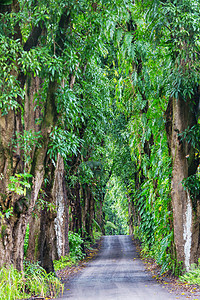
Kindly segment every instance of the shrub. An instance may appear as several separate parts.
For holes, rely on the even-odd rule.
[[[70,267],[78,261],[82,260],[85,256],[85,252],[84,254],[81,244],[82,245],[84,241],[83,240],[78,233],[69,232],[68,236],[69,242],[69,244],[70,254],[65,256],[58,260],[56,260],[53,262],[55,271],[57,271],[61,269],[63,269],[68,266]]]
[[[68,238],[69,240],[70,256],[72,259],[79,260],[83,259],[85,256],[85,254],[83,252],[82,246],[84,242],[82,238],[81,238],[79,234],[71,232],[69,232]]]

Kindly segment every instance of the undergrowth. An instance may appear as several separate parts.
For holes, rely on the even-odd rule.
[[[0,269],[0,300],[14,300],[27,299],[33,296],[35,297],[52,298],[57,297],[61,293],[63,293],[63,285],[58,278],[57,279],[53,273],[47,273],[39,264],[39,262],[33,263],[26,261],[24,263],[24,273],[17,271],[12,265],[8,267],[4,267]],[[55,271],[65,268],[67,266],[71,267],[73,265],[84,258],[86,254],[84,253],[83,246],[84,240],[76,233],[69,232],[69,240],[70,254],[67,256],[63,257],[62,256],[60,260],[54,261],[54,265]]]
[[[70,251],[69,255],[63,256],[58,260],[54,260],[54,263],[53,261],[55,271],[57,271],[76,264],[80,261],[84,259],[86,255],[85,251],[87,250],[85,249],[91,250],[91,243],[93,244],[103,235],[100,233],[95,231],[93,234],[93,238],[92,242],[84,241],[84,239],[77,233],[69,232],[68,236],[69,242],[69,247]],[[83,247],[84,244],[84,249]]]
[[[191,284],[196,284],[200,286],[200,261],[199,259],[199,263],[198,267],[196,264],[191,264],[189,272],[187,272],[181,276],[179,277],[180,281]]]
[[[67,255],[58,260],[56,260],[53,262],[55,271],[57,271],[63,269],[68,266],[69,267],[70,267],[75,264],[79,261],[83,259],[85,256],[82,245],[83,245],[84,241],[80,236],[78,233],[69,232],[68,236],[69,242],[69,248],[70,252],[69,255]]]
[[[55,271],[57,271],[65,268],[66,267],[73,267],[71,266],[77,263],[77,260],[72,257],[69,256],[71,255],[65,255],[67,256],[62,256],[61,259],[57,260],[53,260],[55,261],[53,262]]]
[[[56,278],[54,273],[48,273],[40,266],[38,262],[34,264],[30,263],[31,262],[26,262],[25,267],[25,275],[27,288],[31,294],[38,295],[41,297],[46,297],[48,296],[52,298],[57,296],[62,292],[64,287],[63,286],[58,278]]]
[[[1,268],[0,273],[0,299],[4,300],[21,299],[26,298],[29,296],[28,295],[25,291],[25,280],[20,272],[19,272],[12,267],[14,266],[10,266],[9,269],[5,268]]]
[[[26,262],[24,268],[24,274],[16,270],[11,264],[8,268],[4,267],[0,269],[0,300],[8,300],[27,299],[32,296],[45,297],[57,297],[63,290],[63,286],[59,280],[53,273],[48,274],[38,263],[31,264],[33,263]]]
[[[85,256],[85,252],[84,254],[83,247],[84,241],[80,236],[78,233],[74,233],[70,231],[68,234],[69,245],[70,255],[71,258],[77,261],[80,260],[82,260]]]

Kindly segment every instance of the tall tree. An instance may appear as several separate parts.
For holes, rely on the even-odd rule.
[[[172,176],[171,191],[173,211],[174,229],[174,233],[177,255],[178,260],[183,262],[184,266],[187,270],[192,262],[196,262],[199,255],[199,241],[198,243],[199,230],[198,201],[193,196],[193,190],[183,182],[196,174],[199,162],[199,158],[195,154],[195,146],[191,141],[184,137],[184,132],[197,126],[198,118],[199,94],[199,78],[198,74],[199,46],[197,42],[199,35],[198,25],[199,21],[199,5],[198,1],[168,1],[154,4],[155,11],[150,9],[150,13],[152,18],[152,29],[155,42],[158,37],[164,34],[160,42],[164,45],[168,55],[170,56],[170,62],[171,66],[168,70],[168,78],[167,83],[170,88],[169,93],[169,101],[166,113],[167,122],[166,127],[170,152],[172,159]],[[159,17],[161,23],[157,22]]]
[[[94,158],[94,148],[101,144],[102,138],[101,124],[105,122],[105,114],[108,98],[107,80],[103,73],[100,57],[106,55],[106,39],[103,33],[107,31],[106,17],[111,24],[113,17],[117,23],[117,15],[123,16],[124,4],[120,9],[116,8],[116,2],[105,4],[99,3],[94,5],[89,1],[75,2],[57,1],[37,1],[29,2],[20,0],[0,3],[1,23],[0,27],[1,41],[0,45],[1,61],[0,79],[1,83],[0,99],[1,109],[0,121],[1,131],[0,145],[1,193],[0,201],[1,209],[1,224],[2,232],[0,240],[0,265],[13,263],[18,270],[23,270],[23,246],[27,223],[35,225],[30,237],[29,258],[35,260],[35,248],[41,251],[36,256],[48,270],[52,270],[52,259],[64,255],[67,248],[65,237],[67,233],[67,194],[65,190],[65,171],[69,168],[72,156],[78,162],[78,166]],[[85,211],[85,215],[91,215],[94,220],[94,201],[96,178],[92,170],[93,177],[86,189],[91,205]],[[36,225],[35,220],[31,215],[35,209],[40,220]],[[93,234],[90,217],[87,222],[88,232]],[[114,15],[109,14],[114,6]],[[79,192],[83,194],[83,185]],[[95,131],[100,135],[95,137]]]

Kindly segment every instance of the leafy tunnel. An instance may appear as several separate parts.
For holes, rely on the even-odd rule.
[[[0,0],[0,267],[13,264],[19,271],[23,270],[24,257],[30,261],[38,261],[49,272],[54,270],[53,261],[68,255],[73,233],[82,240],[83,246],[102,235],[123,234],[132,234],[141,240],[144,253],[150,254],[162,267],[162,271],[175,270],[179,265],[188,270],[191,264],[197,262],[200,256],[199,227],[200,172],[199,167],[200,136],[199,119],[200,102],[199,73],[200,4],[198,0],[164,1],[103,0],[94,2],[89,0],[75,1],[64,0],[52,1]]]

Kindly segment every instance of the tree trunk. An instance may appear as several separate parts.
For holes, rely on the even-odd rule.
[[[67,199],[67,195],[65,177],[64,162],[62,157],[58,153],[57,159],[57,163],[55,173],[53,189],[52,191],[53,201],[56,205],[57,214],[55,219],[54,222],[56,235],[57,255],[59,259],[63,256],[64,256],[69,253],[68,234],[68,214]]]
[[[82,218],[81,220],[82,214],[81,204],[80,193],[80,186],[79,182],[76,182],[74,187],[68,187],[68,197],[70,200],[70,206],[71,210],[70,219],[70,229],[71,231],[79,233],[79,232],[82,228]]]
[[[0,221],[1,225],[0,252],[0,266],[7,264],[13,264],[19,271],[23,270],[24,245],[24,241],[27,223],[33,207],[35,199],[37,198],[38,183],[38,175],[33,180],[33,192],[27,191],[27,194],[23,196],[9,191],[10,176],[13,176],[17,173],[25,173],[23,157],[23,145],[17,144],[15,150],[12,144],[13,139],[16,143],[16,132],[22,134],[23,134],[23,130],[21,114],[21,108],[13,110],[11,108],[5,116],[0,113],[0,170],[1,174],[0,187],[1,192],[0,199],[1,211],[2,215]],[[13,0],[11,5],[0,5],[0,13],[9,13],[11,12],[18,13],[20,9],[18,0]],[[21,72],[19,67],[19,71],[11,70],[11,74],[16,77],[21,88],[23,90],[26,76]],[[22,43],[22,37],[19,23],[18,21],[15,25],[13,37],[10,33],[10,38],[21,41]],[[24,105],[22,100],[18,95],[17,101],[20,106]],[[35,41],[37,43],[40,33],[37,34]],[[29,44],[29,51],[33,45],[31,41]],[[5,212],[6,212],[11,214],[6,216]]]
[[[27,90],[25,102],[18,96],[16,101],[20,104],[20,109],[13,110],[9,109],[7,115],[3,115],[0,111],[0,192],[0,263],[0,267],[5,264],[13,264],[18,270],[23,270],[24,242],[26,228],[34,208],[43,181],[45,160],[46,156],[49,139],[49,135],[56,121],[57,113],[55,102],[55,95],[58,85],[57,80],[49,82],[48,90],[41,130],[42,139],[40,140],[41,144],[41,148],[33,147],[31,154],[31,163],[26,163],[22,157],[24,153],[22,149],[24,147],[17,142],[17,150],[13,149],[12,142],[13,138],[16,143],[16,132],[23,135],[23,129],[28,130],[39,131],[35,123],[35,117],[41,111],[34,110],[33,95],[38,86],[37,79],[30,76],[30,84],[27,79]],[[31,173],[33,177],[31,191],[27,191],[27,195],[22,196],[9,191],[8,185],[10,181],[10,177],[16,173]],[[62,54],[62,49],[66,34],[66,29],[69,25],[70,19],[69,12],[67,7],[61,16],[57,36],[58,54]],[[28,38],[24,45],[23,49],[28,52],[32,47],[36,47],[42,31],[42,20],[37,26],[33,27]],[[18,0],[13,0],[11,5],[0,5],[0,13],[19,12],[20,9]],[[21,70],[21,66],[16,70],[11,70],[11,74],[16,77],[22,91],[26,80],[26,76]],[[22,37],[19,22],[15,24],[13,37],[11,32],[9,37],[22,42]],[[24,119],[24,129],[22,125],[21,108],[22,106],[25,112]],[[67,243],[63,238],[64,247],[67,251]],[[61,209],[59,205],[58,210],[60,214]],[[55,187],[55,193],[57,193],[57,187]],[[57,233],[59,231],[57,221]]]
[[[103,210],[103,196],[102,194],[104,193],[101,193],[101,195],[100,200],[99,198],[96,204],[95,211],[95,219],[99,225],[101,229],[102,234],[105,235],[104,221]]]
[[[177,99],[170,99],[171,103],[169,102],[168,108],[166,112],[167,116],[166,130],[168,135],[168,141],[173,163],[172,168],[171,193],[173,212],[174,236],[178,261],[183,262],[183,266],[188,270],[191,263],[196,262],[198,258],[199,236],[199,203],[197,208],[195,208],[192,202],[189,191],[183,189],[182,180],[189,177],[190,175],[195,174],[197,168],[197,164],[194,158],[194,151],[186,141],[180,138],[179,133],[183,132],[187,128],[196,124],[196,118],[191,101],[185,101],[180,97]],[[170,129],[170,119],[172,120]]]
[[[26,255],[26,259],[32,262],[38,261],[39,259],[38,242],[40,230],[40,220],[41,222],[40,215],[40,211],[34,212],[34,213],[29,220],[29,236],[28,247]]]
[[[39,255],[39,259],[41,266],[48,272],[46,273],[54,272],[53,261],[54,259],[58,259],[58,257],[56,249],[56,235],[55,231],[54,222],[56,215],[55,211],[50,211],[47,206],[46,208],[41,211],[40,232],[38,245]],[[52,203],[52,199],[50,198],[51,194],[46,192],[49,203]]]
[[[92,224],[94,217],[94,198],[91,191],[90,187],[86,183],[84,190],[85,190],[84,195],[84,201],[85,205],[84,212],[84,219],[83,223],[85,226],[84,228],[87,234],[87,238],[90,239],[93,237],[93,231],[92,233],[93,224]]]
[[[45,190],[45,199],[46,207],[42,211],[40,223],[39,249],[39,259],[41,263],[42,267],[44,267],[47,272],[54,272],[53,264],[53,260],[59,259],[69,253],[68,236],[68,216],[67,201],[67,197],[64,174],[64,164],[63,159],[58,153],[56,169],[50,161],[47,167],[47,171],[48,183],[44,190]]]
[[[1,134],[0,143],[0,172],[1,176],[0,185],[0,207],[2,215],[0,221],[1,228],[0,243],[0,267],[5,264],[9,264],[13,263],[15,267],[22,271],[23,267],[23,243],[27,224],[26,220],[28,212],[28,205],[25,197],[9,191],[8,186],[10,182],[10,176],[13,176],[17,171],[22,173],[22,165],[20,164],[21,158],[20,153],[20,149],[17,149],[15,153],[12,148],[12,141],[16,131],[18,131],[21,123],[20,118],[20,112],[17,113],[11,109],[7,114],[3,116],[0,111],[0,130]],[[4,215],[6,211],[11,213],[9,216]]]
[[[128,208],[129,222],[128,221],[129,229],[129,235],[133,235],[133,219],[134,209],[134,205],[132,200],[130,196],[131,195],[127,195],[128,201]]]

